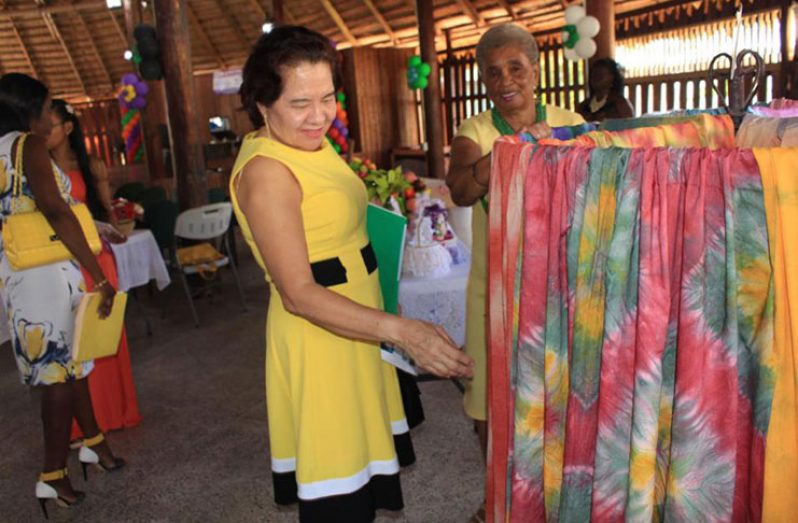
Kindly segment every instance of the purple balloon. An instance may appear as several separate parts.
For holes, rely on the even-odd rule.
[[[143,81],[139,81],[134,84],[135,92],[136,90],[137,97],[143,97],[147,95],[150,89],[147,83]]]
[[[341,134],[344,138],[348,138],[349,132],[347,128],[345,127],[343,127],[340,132],[341,132]]]
[[[123,74],[122,81],[121,79],[123,85],[133,85],[141,81],[138,76],[134,73],[128,73],[124,75]]]
[[[137,95],[133,100],[128,103],[128,107],[130,108],[139,109],[143,109],[146,105],[146,100],[142,97]]]

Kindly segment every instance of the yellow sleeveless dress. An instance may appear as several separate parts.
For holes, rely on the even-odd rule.
[[[266,329],[266,392],[275,499],[278,504],[300,503],[300,521],[372,521],[377,507],[398,510],[403,506],[398,468],[414,461],[395,368],[382,361],[379,346],[339,336],[286,311],[254,241],[249,224],[256,217],[243,215],[236,197],[236,180],[247,163],[256,156],[272,157],[288,167],[302,188],[301,210],[310,264],[317,282],[362,305],[381,309],[382,299],[376,268],[365,227],[366,195],[365,186],[325,141],[320,151],[302,151],[253,133],[245,138],[230,177],[230,192],[235,213],[244,237],[271,287]],[[264,192],[263,198],[276,198],[280,196]],[[268,176],[268,173],[252,173],[248,176]]]

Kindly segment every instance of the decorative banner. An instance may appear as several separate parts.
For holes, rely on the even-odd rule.
[[[336,97],[336,116],[327,134],[328,139],[337,153],[342,154],[348,153],[348,139],[349,135],[348,124],[348,116],[346,112],[346,98],[345,94],[342,90],[337,92]]]
[[[600,23],[595,17],[586,15],[585,8],[580,5],[571,5],[565,9],[565,18],[566,24],[563,28],[562,37],[566,59],[573,61],[591,58],[596,52],[596,44],[593,38],[600,32]]]
[[[144,152],[142,145],[141,115],[140,110],[146,106],[146,95],[149,91],[149,86],[134,73],[128,73],[122,77],[122,85],[117,93],[117,98],[120,105],[122,136],[125,141],[125,147],[126,159],[128,163],[137,163],[142,161]]]
[[[431,68],[429,64],[422,61],[421,56],[415,55],[408,58],[407,84],[410,89],[425,89],[428,85]]]

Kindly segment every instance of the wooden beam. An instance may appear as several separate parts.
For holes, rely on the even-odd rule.
[[[110,75],[109,70],[99,51],[99,49],[91,32],[83,16],[79,10],[76,14],[82,31],[88,38],[87,38],[89,45],[96,60],[99,64],[102,70],[108,86],[109,90],[113,90],[113,82]]]
[[[456,0],[456,3],[460,5],[463,9],[467,15],[477,27],[483,27],[487,24],[484,19],[475,7],[470,0]]]
[[[358,45],[357,39],[352,34],[335,8],[332,4],[330,0],[319,0],[324,8],[347,40],[353,47]]]
[[[134,35],[135,27],[142,23],[143,23],[143,11],[141,3],[141,0],[123,0],[123,12],[125,24],[125,30],[129,44],[126,47],[132,47],[135,40]]]
[[[213,0],[213,2],[222,14],[223,17],[236,35],[243,47],[243,48],[248,50],[252,44],[247,38],[245,33],[242,28],[231,14],[229,9],[224,7],[219,0]]]
[[[36,18],[40,17],[44,14],[59,14],[68,12],[81,11],[85,10],[90,11],[97,11],[101,9],[108,9],[105,1],[90,1],[85,3],[75,4],[62,4],[38,7],[25,7],[21,8],[17,7],[7,7],[0,12],[0,19],[23,18]]]
[[[226,62],[217,48],[210,39],[201,22],[196,15],[188,2],[186,2],[185,7],[190,25],[196,27],[199,35],[203,42],[214,55],[217,61],[222,68],[227,68]]]
[[[398,43],[398,39],[390,26],[387,21],[374,4],[371,0],[363,0],[363,2],[380,24],[383,28],[386,33],[394,44]]]
[[[23,53],[23,54],[33,76],[37,78],[42,79],[38,71],[33,62],[30,54],[22,38],[16,25],[13,20],[9,20],[15,38]]]
[[[50,13],[43,13],[42,17],[46,24],[49,19],[49,23],[54,31],[54,35],[59,43],[64,53],[78,83],[83,91],[86,92],[86,87],[81,74],[77,67],[70,51],[64,40],[61,32],[56,23],[52,18]]]
[[[124,49],[129,49],[130,45],[127,37],[125,33],[122,29],[120,24],[112,10],[108,9],[107,12],[111,19],[114,27],[123,44]]]
[[[519,17],[518,16],[515,12],[512,7],[508,2],[507,0],[497,0],[497,2],[507,13],[511,18],[511,19],[515,20]]]
[[[428,176],[432,178],[441,179],[445,178],[444,165],[444,145],[442,120],[439,70],[435,44],[434,11],[433,0],[416,0],[420,42],[420,52],[422,60],[430,65],[429,82],[427,88],[423,90],[424,104],[424,120],[426,133]]]

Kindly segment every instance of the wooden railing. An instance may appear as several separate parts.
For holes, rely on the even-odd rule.
[[[124,140],[122,139],[119,106],[118,101],[114,100],[105,100],[73,105],[80,121],[89,155],[102,159],[109,168],[122,165],[124,161]]]

